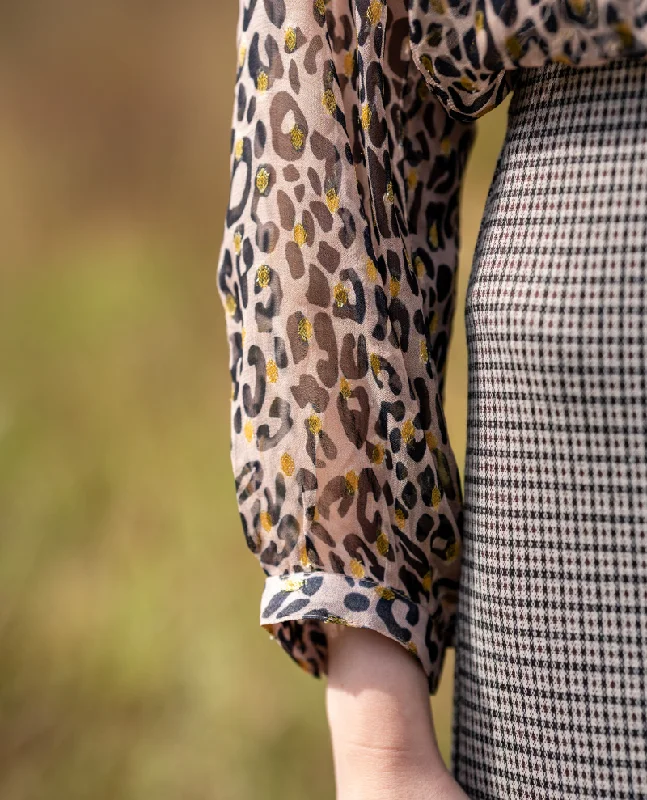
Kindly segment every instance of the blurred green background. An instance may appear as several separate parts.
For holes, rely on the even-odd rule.
[[[3,6],[0,30],[0,609],[0,800],[171,800],[331,799],[334,795],[332,765],[324,707],[324,684],[300,671],[257,624],[263,573],[246,547],[239,525],[229,461],[227,344],[216,285],[217,260],[228,190],[228,147],[235,64],[236,0],[155,1],[24,0]],[[463,194],[461,284],[447,386],[447,408],[453,443],[462,468],[465,444],[466,368],[462,303],[484,201],[504,131],[506,105],[482,119]],[[440,690],[433,702],[442,750],[448,756],[453,662],[451,653]]]

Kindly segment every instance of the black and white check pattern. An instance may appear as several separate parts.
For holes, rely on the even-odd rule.
[[[469,282],[465,309],[469,359],[468,441],[465,471],[465,536],[457,634],[453,770],[471,800],[559,800],[647,798],[647,404],[647,63],[618,60],[601,67],[574,68],[559,64],[520,73],[510,108],[508,131],[487,200]]]

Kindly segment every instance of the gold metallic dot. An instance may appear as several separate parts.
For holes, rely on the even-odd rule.
[[[386,188],[385,199],[388,203],[392,204],[394,201],[394,193],[392,181],[388,181]]]
[[[552,61],[568,65],[572,65],[573,62],[571,60],[566,54],[562,53],[557,53],[552,57]]]
[[[428,235],[428,240],[430,245],[435,249],[437,249],[439,245],[439,239],[437,223],[436,224],[435,220],[429,228]]]
[[[371,462],[377,464],[382,464],[384,457],[384,447],[379,443],[374,446],[371,455]]]
[[[363,129],[368,129],[370,125],[371,119],[372,114],[370,106],[367,102],[362,105],[361,116],[361,124]]]
[[[322,425],[320,417],[316,414],[311,414],[307,421],[310,432],[316,435],[320,433],[322,429]]]
[[[350,569],[353,576],[357,579],[362,579],[365,575],[365,571],[363,566],[359,560],[353,558],[350,562]]]
[[[332,115],[336,112],[337,104],[334,93],[331,89],[327,89],[324,93],[322,99],[322,104],[327,112]]]
[[[378,272],[374,262],[370,257],[367,257],[366,264],[366,270],[368,278],[372,281],[376,281],[378,276]]]
[[[417,277],[422,278],[425,274],[426,270],[425,269],[424,263],[418,255],[414,260],[414,264],[416,271]]]
[[[457,540],[447,545],[446,554],[446,561],[452,561],[457,558],[460,553],[460,544]]]
[[[244,63],[247,50],[247,47],[245,43],[240,45],[238,56],[238,63],[239,67],[242,67]]]
[[[262,92],[268,91],[269,83],[268,74],[264,71],[262,71],[257,74],[256,85],[257,91]]]
[[[379,553],[384,556],[388,553],[390,546],[388,536],[381,530],[377,537],[376,542],[377,548]]]
[[[431,75],[434,73],[434,69],[432,59],[426,54],[421,56],[420,60],[423,66],[427,72]],[[419,85],[418,89],[419,95],[422,91],[426,95],[428,91],[427,85],[423,81],[423,85]]]
[[[576,14],[581,15],[585,13],[587,5],[587,0],[570,0],[569,5],[571,5],[574,10]]]
[[[307,239],[307,235],[306,231],[304,227],[301,223],[297,223],[294,228],[294,234],[293,232],[294,240],[300,248],[306,243]]]
[[[285,591],[292,592],[297,590],[303,586],[305,582],[304,578],[296,577],[292,575],[287,578],[281,581],[281,589]]]
[[[418,178],[417,174],[415,170],[411,170],[408,175],[407,180],[409,188],[413,191],[416,187],[418,182]]]
[[[266,168],[262,167],[257,171],[256,177],[256,186],[258,190],[261,194],[264,194],[269,186],[270,177],[269,173]]]
[[[241,329],[241,340],[243,345],[244,345],[247,333],[246,329],[247,328],[243,327]]]
[[[425,339],[421,339],[419,347],[420,347],[420,359],[422,363],[427,363],[429,358],[427,343]]]
[[[431,572],[428,571],[425,575],[422,581],[423,588],[427,591],[429,591],[431,587],[432,581],[432,579]]]
[[[417,646],[414,642],[408,642],[406,645],[406,649],[412,654],[417,656],[418,653]]]
[[[434,12],[441,14],[445,14],[445,5],[443,0],[431,0],[430,4]]]
[[[269,532],[273,526],[272,520],[270,515],[267,511],[262,511],[259,516],[261,525],[266,532]]]
[[[354,51],[350,51],[345,54],[344,60],[344,73],[347,78],[351,78],[354,70]]]
[[[506,49],[508,53],[512,59],[518,59],[522,54],[522,47],[520,42],[518,38],[514,35],[507,38],[505,42]]]
[[[345,476],[346,490],[348,494],[355,494],[358,488],[359,479],[357,473],[352,470],[347,472]]]
[[[443,459],[438,459],[437,466],[438,477],[440,481],[441,485],[446,486],[451,482],[451,475],[449,469],[448,463]]]
[[[474,92],[477,88],[475,83],[468,77],[464,75],[460,79],[460,84],[466,91],[470,92]]]
[[[351,623],[343,618],[336,615],[329,614],[324,621],[326,623],[331,623],[341,625],[348,627],[352,627]]]
[[[299,126],[295,124],[290,131],[290,139],[294,150],[299,151],[303,148],[304,143],[305,139],[305,133]]]
[[[339,208],[340,204],[340,199],[335,189],[331,188],[326,191],[326,204],[329,210],[332,214],[336,213]]]
[[[348,291],[346,287],[341,283],[336,283],[333,289],[334,296],[335,302],[338,307],[344,306],[348,301]]]
[[[425,433],[425,438],[427,445],[430,450],[433,450],[437,448],[438,444],[437,440],[434,434],[430,431]]]
[[[311,510],[312,508],[311,518],[313,522],[317,522],[319,519],[319,511],[318,506],[315,505],[311,506]]]
[[[321,15],[325,15],[325,0],[315,0],[314,5],[315,10]]]
[[[276,383],[278,379],[279,373],[278,368],[276,363],[273,359],[267,360],[266,369],[267,378],[270,383]]]
[[[242,243],[242,236],[240,232],[236,232],[233,237],[234,250],[236,254],[240,254]]]
[[[620,21],[614,25],[614,29],[619,36],[622,46],[626,49],[632,46],[633,40],[633,35],[632,27],[625,21]]]
[[[441,493],[438,487],[434,486],[432,490],[431,500],[433,508],[437,508],[441,501]]]
[[[285,47],[288,52],[292,52],[295,50],[297,42],[297,37],[296,32],[294,28],[291,27],[286,30],[285,35]]]
[[[309,320],[305,317],[301,317],[299,320],[297,330],[299,336],[302,340],[307,342],[311,339],[313,331],[312,326]]]
[[[397,279],[392,277],[390,280],[390,284],[389,288],[391,297],[393,298],[397,297],[400,291],[400,281]]]
[[[249,442],[253,440],[254,432],[252,423],[249,419],[245,424],[243,429],[245,438]]]
[[[256,284],[262,288],[268,287],[270,280],[270,269],[268,265],[264,264],[258,267],[256,274]]]
[[[482,10],[478,9],[474,15],[474,25],[477,32],[483,30],[484,26],[484,14]]]
[[[396,595],[393,590],[384,586],[378,585],[374,588],[379,597],[385,600],[394,600]]]
[[[383,5],[379,0],[371,0],[368,8],[366,14],[367,18],[372,25],[377,24],[381,17]]]
[[[225,304],[227,312],[232,316],[236,312],[237,306],[237,301],[233,295],[229,294],[226,298]]]
[[[381,367],[381,360],[379,354],[371,353],[369,359],[370,365],[372,370],[375,375],[379,374]]]
[[[432,335],[436,330],[438,325],[438,315],[434,312],[430,321],[429,326],[429,331]]]
[[[305,544],[303,544],[300,549],[299,554],[299,560],[302,566],[307,567],[310,563],[307,548]]]
[[[284,453],[281,457],[281,468],[286,476],[292,476],[295,467],[294,460],[288,453]]]
[[[401,431],[404,442],[408,444],[414,437],[415,433],[415,429],[412,420],[406,420],[402,427]]]
[[[242,139],[238,139],[235,143],[234,152],[235,158],[239,160],[243,154],[243,146],[244,144]]]
[[[340,392],[343,397],[347,399],[351,396],[351,387],[349,382],[344,376],[340,381]]]
[[[406,518],[403,510],[398,507],[395,512],[396,523],[400,529],[403,529],[406,521]]]

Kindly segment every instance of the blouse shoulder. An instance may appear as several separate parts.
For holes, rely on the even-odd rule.
[[[575,67],[598,66],[621,57],[647,58],[647,0],[628,2],[617,0],[496,0],[410,0],[409,15],[412,57],[431,89],[452,117],[462,121],[474,120],[499,105],[513,88],[518,68],[536,68],[552,63],[562,63]]]

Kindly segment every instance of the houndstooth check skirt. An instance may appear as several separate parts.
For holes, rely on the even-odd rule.
[[[577,69],[560,64],[520,71],[509,111],[508,129],[491,184],[468,285],[465,310],[469,363],[468,441],[464,474],[465,530],[457,636],[452,761],[454,775],[472,800],[562,800],[647,798],[647,418],[647,62],[617,60],[602,67]]]

